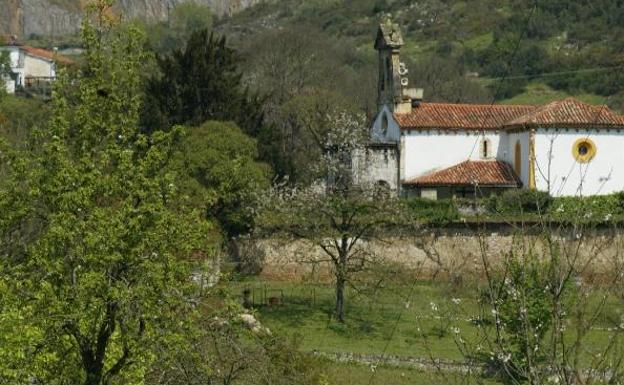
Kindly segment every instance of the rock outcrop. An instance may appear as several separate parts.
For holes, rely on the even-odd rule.
[[[87,0],[0,0],[0,34],[9,34],[16,35],[21,38],[28,38],[36,35],[57,37],[75,34],[79,30],[82,17],[82,10]],[[115,9],[128,19],[135,18],[142,18],[163,21],[167,19],[169,13],[176,5],[188,1],[192,1],[210,7],[217,16],[230,15],[255,4],[263,0],[118,0]]]

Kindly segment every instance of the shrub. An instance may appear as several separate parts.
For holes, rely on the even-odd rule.
[[[563,197],[555,198],[549,210],[550,214],[557,218],[567,218],[572,219],[577,218],[583,220],[609,220],[616,216],[620,216],[624,214],[624,193],[621,192],[609,195],[582,197]]]
[[[411,198],[406,200],[406,204],[412,215],[417,218],[428,222],[439,223],[448,222],[459,219],[459,212],[454,202],[450,200],[431,200],[420,198]]]
[[[549,206],[551,205],[552,199],[547,192],[521,189],[515,189],[504,192],[502,195],[490,198],[487,203],[488,210],[493,213],[517,214],[528,213],[545,213]]]

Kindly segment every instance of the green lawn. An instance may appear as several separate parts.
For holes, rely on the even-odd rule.
[[[474,289],[465,288],[458,292],[452,292],[447,284],[419,282],[413,286],[400,282],[363,293],[356,292],[352,289],[347,291],[346,314],[347,322],[343,324],[336,323],[331,316],[334,302],[332,285],[320,284],[252,281],[238,284],[235,290],[242,292],[244,287],[252,288],[260,319],[270,329],[282,335],[299,335],[302,350],[332,353],[345,352],[369,355],[385,354],[406,357],[435,358],[460,361],[463,357],[455,343],[458,336],[468,341],[476,340],[477,328],[469,319],[479,315]],[[588,355],[592,354],[592,346],[604,346],[610,334],[601,330],[592,330],[585,341]],[[266,296],[280,298],[281,304],[272,306],[262,305]],[[609,308],[619,312],[622,305],[614,302]],[[461,334],[455,335],[452,328],[459,328]],[[459,305],[453,303],[452,298],[461,300]]]

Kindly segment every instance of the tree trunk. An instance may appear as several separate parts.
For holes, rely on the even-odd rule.
[[[344,292],[346,281],[342,275],[343,274],[337,274],[336,291],[336,307],[335,312],[338,322],[344,323]]]
[[[86,374],[86,379],[84,383],[84,385],[101,385],[102,379],[102,372],[101,368],[97,368],[93,367],[91,372],[88,371]]]

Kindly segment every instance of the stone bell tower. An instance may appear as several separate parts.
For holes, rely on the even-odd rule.
[[[400,61],[400,48],[405,45],[398,25],[392,23],[390,19],[387,19],[380,24],[375,41],[375,48],[378,52],[379,62],[378,97],[378,108],[380,109],[384,106],[388,106],[393,112],[396,105],[402,101],[402,96],[401,73],[406,74],[405,68]]]
[[[422,98],[422,90],[418,89],[408,89],[408,71],[404,63],[400,62],[400,49],[404,43],[398,24],[394,24],[390,19],[387,19],[380,24],[375,41],[375,48],[378,52],[379,62],[378,95],[377,102],[379,111],[386,105],[392,112],[403,113],[410,112],[414,102],[419,102]]]

